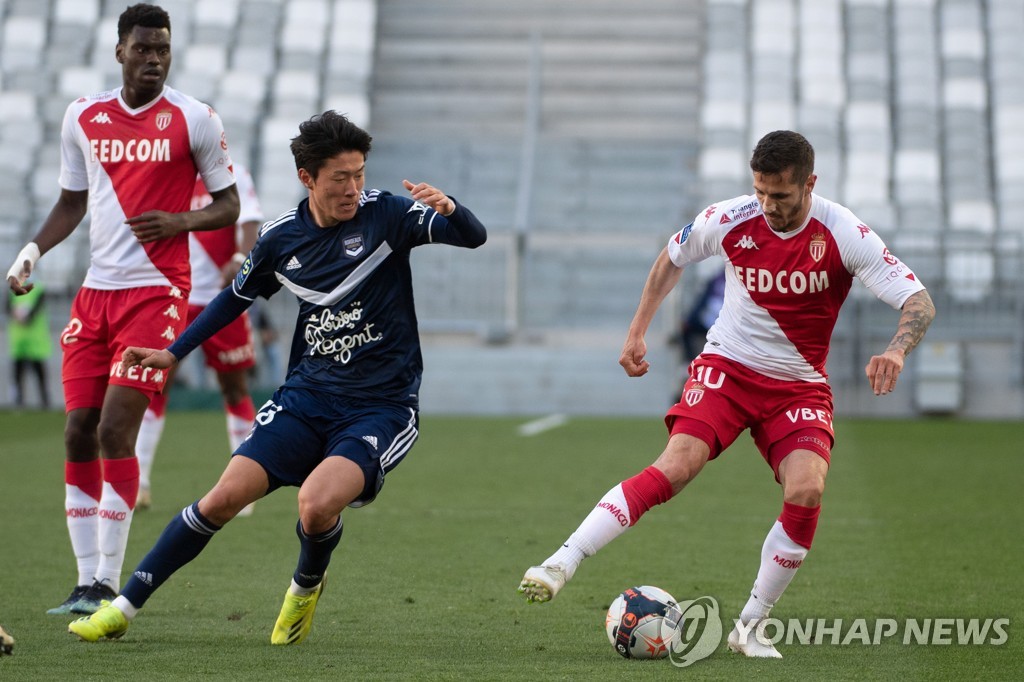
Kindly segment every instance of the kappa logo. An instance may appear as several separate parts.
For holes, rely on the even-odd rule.
[[[164,311],[163,315],[172,319],[176,320],[180,320],[180,315],[176,306],[175,305],[171,305]]]
[[[376,436],[366,435],[361,438],[368,443],[376,450],[378,449],[378,440]]]
[[[105,124],[109,125],[113,123],[112,122],[109,116],[106,112],[98,112],[95,116],[90,119],[90,123]]]
[[[161,335],[161,337],[166,339],[170,342],[173,342],[175,340],[175,336],[174,331],[172,327],[168,326]]]
[[[285,268],[286,271],[295,270],[301,268],[302,266],[297,257],[293,255],[286,265]]]
[[[740,239],[734,246],[739,248],[760,250],[759,249],[751,236],[747,235],[743,235]]]

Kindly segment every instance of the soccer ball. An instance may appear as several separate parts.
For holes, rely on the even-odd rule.
[[[666,657],[673,646],[679,643],[681,636],[679,611],[676,600],[667,592],[657,587],[644,585],[627,589],[612,602],[606,616],[606,630],[610,643],[620,655],[626,658],[653,659]]]

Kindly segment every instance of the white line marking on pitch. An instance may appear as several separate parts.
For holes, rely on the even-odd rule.
[[[519,435],[526,437],[533,436],[560,427],[568,422],[568,417],[561,414],[554,414],[525,423],[519,426],[517,430]]]

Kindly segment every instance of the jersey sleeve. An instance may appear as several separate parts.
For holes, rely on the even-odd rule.
[[[486,242],[486,229],[473,213],[454,199],[456,210],[446,217],[423,203],[402,197],[390,196],[390,210],[393,216],[397,217],[399,231],[398,240],[408,248],[433,243],[440,243],[469,248],[475,248]]]
[[[909,267],[889,251],[882,239],[874,232],[861,223],[854,228],[841,230],[837,241],[840,245],[844,264],[875,296],[895,309],[900,309],[911,295],[926,288]]]
[[[710,206],[695,217],[693,221],[671,237],[667,247],[670,260],[679,268],[704,260],[720,252],[720,237],[718,229],[707,219],[715,213],[716,206]]]
[[[276,260],[273,249],[273,233],[261,233],[252,250],[242,264],[231,286],[232,291],[240,297],[253,302],[259,295],[268,298],[281,288],[282,284],[276,275],[275,268]]]
[[[247,168],[239,164],[234,164],[234,171],[240,202],[240,210],[237,224],[251,222],[263,223],[265,219],[251,175]]]
[[[236,183],[229,154],[226,135],[219,115],[210,107],[191,116],[189,123],[192,153],[198,170],[208,191],[213,193],[224,189]]]
[[[89,189],[89,182],[86,162],[83,151],[79,143],[79,128],[77,118],[80,110],[76,102],[70,104],[66,110],[62,124],[61,135],[61,167],[59,177],[59,183],[62,188],[71,191],[84,191]]]

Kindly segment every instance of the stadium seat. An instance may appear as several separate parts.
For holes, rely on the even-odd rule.
[[[184,54],[184,69],[197,74],[207,74],[219,78],[227,69],[227,55],[225,45],[217,43],[198,44],[193,43],[183,50]]]
[[[98,20],[100,15],[100,8],[98,0],[57,0],[54,7],[53,22],[57,25],[67,25],[76,26],[86,30],[91,30]]]
[[[955,300],[967,302],[981,302],[991,294],[994,280],[995,261],[992,251],[979,249],[973,250],[963,249],[949,252],[946,256],[946,276],[949,292]]]
[[[294,118],[300,120],[307,118],[320,110],[320,100],[321,90],[318,74],[304,69],[281,69],[274,76],[271,90],[272,98],[272,114],[276,117]]]
[[[44,18],[37,16],[11,16],[4,20],[2,38],[0,42],[0,69],[7,73],[23,70],[38,69],[42,63],[43,47],[47,38],[47,28]]]
[[[347,116],[352,122],[365,129],[369,129],[371,117],[369,100],[365,95],[352,93],[335,93],[327,95],[323,108],[325,110],[332,109]]]

